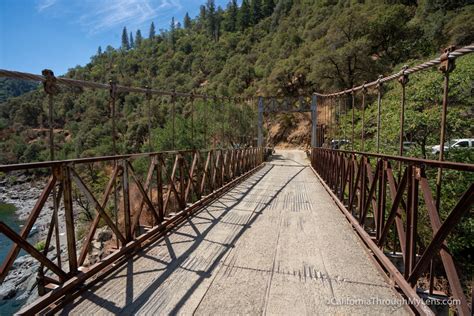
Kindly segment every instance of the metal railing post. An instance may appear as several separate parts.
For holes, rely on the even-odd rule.
[[[311,146],[314,147],[318,147],[319,145],[317,141],[317,136],[318,138],[317,131],[317,121],[318,117],[317,114],[317,95],[313,94],[312,98],[311,107],[311,117],[312,125],[311,142]]]
[[[264,105],[264,101],[263,97],[258,97],[258,130],[257,147],[262,147],[263,145],[263,119]]]
[[[381,103],[382,85],[381,80],[384,76],[380,75],[377,81],[378,98],[377,101],[377,125],[376,144],[376,152],[379,153],[380,151],[380,138],[381,118]]]

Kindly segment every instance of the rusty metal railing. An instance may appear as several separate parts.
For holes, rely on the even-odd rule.
[[[456,203],[450,210],[443,208],[442,200],[443,170],[449,173],[467,174],[466,179],[472,179],[474,164],[444,161],[444,157],[450,82],[450,74],[455,68],[455,58],[474,52],[474,44],[458,49],[451,46],[438,58],[410,68],[404,66],[401,71],[386,77],[380,76],[378,80],[339,92],[327,94],[315,94],[322,109],[322,118],[328,127],[327,138],[323,139],[326,148],[312,147],[311,158],[312,166],[345,215],[405,296],[419,302],[419,293],[433,294],[434,280],[437,271],[436,262],[440,259],[449,285],[449,294],[461,304],[455,306],[460,315],[470,315],[471,311],[462,287],[453,257],[448,248],[447,238],[451,235],[464,216],[471,216],[474,203],[474,182],[467,184],[462,194],[451,197]],[[404,157],[406,90],[410,74],[438,66],[443,77],[440,125],[440,148],[437,160]],[[401,86],[399,133],[397,140],[399,144],[398,156],[381,154],[381,119],[383,92],[383,84],[397,79]],[[375,153],[364,152],[364,144],[368,135],[364,129],[365,125],[366,96],[369,88],[376,90],[377,96],[373,103],[376,108]],[[343,111],[348,117],[350,130],[347,134],[349,150],[330,149],[332,139],[336,138],[341,127],[339,119]],[[354,146],[359,137],[355,133],[356,93],[361,94],[361,119],[360,151],[356,151]],[[387,256],[387,252],[401,252],[403,266],[398,270]],[[428,314],[433,313],[423,304],[413,305],[419,314]],[[422,277],[428,277],[427,289],[419,282]],[[443,222],[440,215],[442,210],[446,217]],[[342,102],[344,109],[340,111]]]
[[[427,173],[438,168],[470,173],[474,172],[474,164],[468,164],[383,155],[321,148],[313,148],[311,158],[312,166],[335,198],[363,239],[371,248],[390,276],[408,297],[416,299],[415,288],[420,277],[429,275],[429,288],[420,290],[433,293],[433,260],[439,255],[445,271],[453,297],[462,303],[457,307],[460,314],[469,315],[469,309],[452,256],[447,248],[446,239],[463,217],[471,211],[474,204],[474,183],[470,184],[449,213],[446,219],[442,223]],[[401,274],[384,254],[383,250],[390,252],[401,251],[403,260],[403,268]],[[427,244],[420,243],[420,232],[427,229],[431,230],[432,238]],[[429,221],[423,223],[419,220],[422,208],[426,209]],[[394,171],[401,162],[401,178],[397,181]],[[396,239],[389,238],[392,233],[394,237],[396,231]],[[426,312],[420,309],[421,314]]]
[[[70,295],[86,281],[106,270],[111,266],[160,237],[197,209],[261,166],[263,159],[263,148],[246,148],[244,149],[197,150],[162,152],[32,163],[13,165],[0,165],[0,172],[7,173],[20,170],[46,170],[50,172],[48,179],[37,201],[20,233],[16,232],[0,221],[0,231],[14,242],[0,269],[0,280],[5,279],[21,249],[27,252],[41,264],[38,282],[39,288],[45,296],[28,307],[28,312],[34,313],[39,312],[65,295]],[[63,208],[64,217],[52,217],[46,236],[43,250],[38,250],[28,241],[28,237],[40,213],[44,211],[46,200],[54,198],[57,208]],[[99,226],[106,226],[112,233],[119,246],[115,250],[94,264],[85,264],[95,233]],[[77,201],[80,197],[85,200],[93,211],[92,220],[85,225],[83,237],[78,236],[78,230],[80,226]],[[64,227],[65,241],[67,247],[64,254],[58,246],[51,250],[51,240],[58,227]],[[112,198],[114,187],[117,193],[118,211],[114,218]],[[98,174],[94,170],[111,170],[110,175],[102,177],[102,181],[97,180]],[[64,259],[53,263],[53,257]],[[53,196],[53,187],[58,194]],[[45,294],[49,288],[54,290]],[[141,172],[137,168],[147,169]]]

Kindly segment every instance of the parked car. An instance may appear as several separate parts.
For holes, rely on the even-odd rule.
[[[334,149],[342,149],[340,148],[344,145],[347,145],[351,143],[349,140],[343,139],[336,139],[331,141],[331,148]]]
[[[454,149],[458,148],[460,149],[465,148],[470,149],[474,147],[474,138],[466,138],[464,139],[455,139],[448,141],[447,140],[444,144],[444,150],[445,152],[451,150],[449,149]],[[439,154],[440,149],[440,145],[437,145],[432,147],[432,153],[435,154]]]

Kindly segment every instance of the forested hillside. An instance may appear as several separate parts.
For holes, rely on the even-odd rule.
[[[38,87],[38,84],[34,82],[5,78],[0,78],[0,103],[5,101],[9,98],[19,96],[27,92],[34,90]]]
[[[158,32],[152,23],[149,30],[123,30],[121,47],[100,48],[89,64],[70,69],[65,77],[102,82],[113,80],[123,85],[146,86],[164,90],[193,91],[226,96],[246,96],[267,95],[290,96],[307,95],[314,91],[332,91],[353,86],[399,69],[406,62],[439,55],[440,49],[450,44],[465,45],[474,41],[474,7],[469,1],[407,0],[364,1],[244,0],[241,4],[233,0],[224,8],[216,7],[214,1],[210,0],[201,7],[199,16],[191,19],[188,14],[183,21],[172,21],[168,30]],[[62,93],[55,97],[55,125],[59,158],[110,154],[110,112],[107,92],[89,90],[79,91],[62,88]],[[11,98],[0,104],[0,162],[5,163],[48,159],[44,129],[47,125],[46,105],[42,88],[17,98]],[[147,150],[147,112],[144,95],[120,94],[119,99],[120,121],[118,125],[120,153]],[[169,149],[170,122],[171,109],[169,100],[152,98],[153,149]],[[176,148],[203,145],[201,141],[189,140],[189,101],[180,101],[177,107]],[[227,136],[229,145],[236,125],[214,126],[208,115],[211,104],[197,104],[196,132],[202,131],[206,118],[215,143]],[[248,118],[253,116],[248,105],[239,112],[239,136],[255,135],[255,128]],[[290,129],[299,123],[287,118]],[[219,128],[226,130],[218,135]]]

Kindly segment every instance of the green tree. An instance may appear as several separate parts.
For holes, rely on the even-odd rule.
[[[224,27],[225,31],[229,32],[233,32],[237,31],[237,24],[238,12],[239,8],[238,7],[237,0],[232,0],[228,3],[227,8],[227,15],[224,21]]]
[[[273,11],[274,11],[275,5],[274,0],[263,0],[263,4],[262,8],[263,12],[263,16],[267,17],[272,15]]]
[[[261,20],[262,16],[262,10],[261,1],[259,0],[252,0],[251,5],[251,21],[253,25],[255,25]]]
[[[188,13],[189,12],[186,12],[183,22],[183,24],[185,29],[190,29],[192,26],[192,21]]]
[[[250,7],[247,0],[243,0],[241,7],[239,11],[238,20],[239,24],[239,28],[242,32],[244,30],[251,25],[252,20],[252,16]]]
[[[136,47],[140,47],[142,43],[143,39],[141,32],[141,31],[139,28],[136,32],[135,41],[135,45]]]
[[[218,39],[217,31],[218,27],[217,25],[218,23],[217,15],[216,11],[215,2],[214,0],[207,0],[206,6],[207,18],[207,22],[206,24],[208,33],[210,37],[217,41]]]
[[[135,44],[132,32],[130,32],[129,40],[130,42],[130,48],[135,48]]]
[[[412,43],[416,43],[416,38],[420,32],[416,27],[412,26],[409,22],[413,16],[412,11],[405,6],[401,5],[392,5],[390,6],[375,6],[370,17],[368,31],[368,39],[372,48],[373,54],[384,58],[384,62],[389,63],[392,67],[411,56],[413,57],[416,52]]]
[[[173,16],[170,23],[169,37],[170,43],[173,51],[175,50],[176,40],[176,26],[175,19]]]
[[[126,27],[123,28],[122,37],[122,42],[121,46],[122,50],[128,50],[130,49],[130,45],[127,31]]]
[[[374,61],[371,55],[371,43],[368,35],[370,31],[368,24],[370,17],[373,13],[370,9],[363,5],[357,4],[349,7],[331,17],[328,27],[326,35],[313,43],[311,49],[313,49],[315,57],[313,71],[309,79],[320,81],[323,85],[321,88],[326,89],[341,89],[350,88],[358,83],[376,79],[378,74],[383,73],[384,68],[381,68],[381,60]]]
[[[97,56],[101,56],[102,54],[102,50],[101,46],[99,46],[97,52]]]
[[[154,39],[156,35],[156,32],[154,22],[152,22],[150,26],[149,35],[149,39]]]

